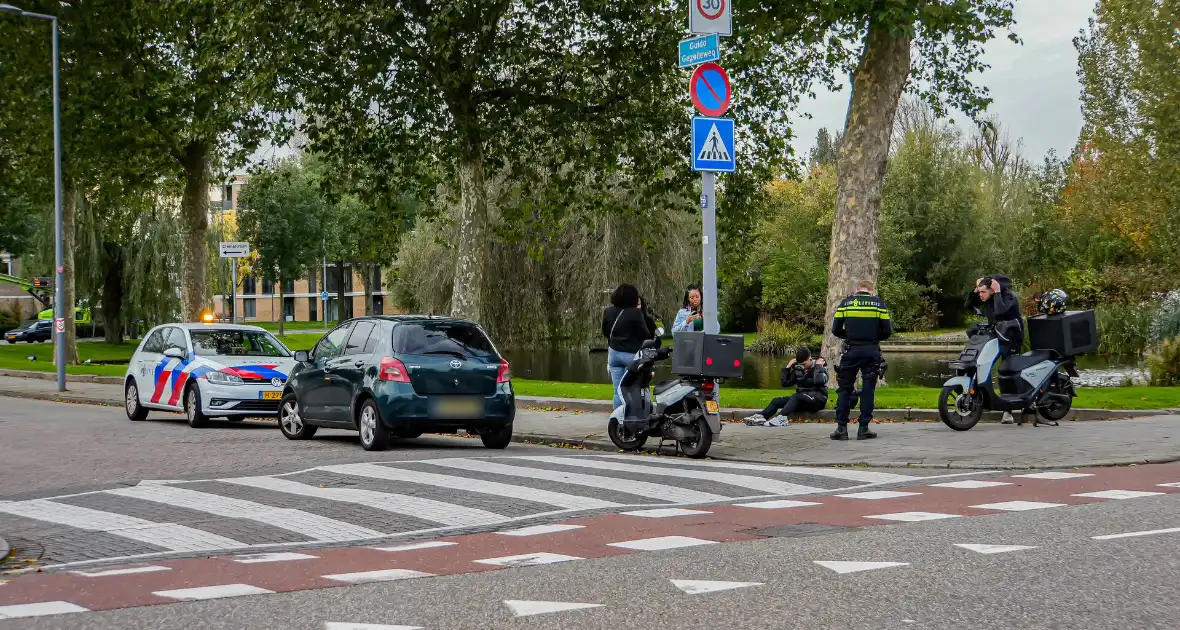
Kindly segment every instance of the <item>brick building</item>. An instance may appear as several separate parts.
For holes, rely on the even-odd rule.
[[[323,321],[324,307],[321,294],[324,286],[322,270],[318,270],[316,277],[285,281],[282,299],[275,283],[250,276],[239,278],[236,306],[239,322],[277,322],[282,315],[289,322]],[[365,314],[365,296],[361,272],[349,265],[345,265],[344,289],[345,295],[343,315],[338,300],[337,272],[334,264],[327,265],[328,321],[335,321]],[[373,292],[374,314],[394,314],[401,312],[394,308],[382,282],[381,270],[376,269],[373,278]],[[214,310],[220,316],[228,316],[228,296],[216,295],[214,299]]]

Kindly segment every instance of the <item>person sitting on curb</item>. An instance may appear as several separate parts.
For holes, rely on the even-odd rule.
[[[752,426],[783,426],[790,423],[789,416],[796,412],[818,412],[826,407],[828,395],[827,383],[829,378],[823,357],[813,359],[810,350],[804,346],[797,350],[795,359],[782,368],[780,382],[783,387],[796,386],[796,393],[788,397],[775,397],[764,410],[745,419],[746,424]]]

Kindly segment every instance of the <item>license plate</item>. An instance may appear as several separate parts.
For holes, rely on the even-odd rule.
[[[272,400],[276,401],[281,400],[282,396],[282,392],[276,391],[264,391],[260,393],[260,400]]]
[[[467,419],[477,419],[483,416],[484,407],[482,399],[472,398],[448,398],[436,399],[433,406],[435,415],[444,418]]]
[[[717,414],[715,413],[719,413],[719,406],[717,401],[713,400],[706,400],[706,408],[707,412]]]

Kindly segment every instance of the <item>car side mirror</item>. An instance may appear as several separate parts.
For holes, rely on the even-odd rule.
[[[182,359],[182,360],[186,358],[186,353],[182,350],[178,348],[172,347],[164,350],[163,355],[170,358]]]
[[[299,350],[294,352],[294,360],[299,363],[306,363],[310,361],[310,359],[308,351],[303,350]]]

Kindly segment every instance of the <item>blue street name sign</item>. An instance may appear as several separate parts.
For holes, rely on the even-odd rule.
[[[721,56],[720,51],[719,38],[717,34],[711,34],[705,36],[684,40],[679,43],[679,68],[685,68],[707,62],[719,60]]]
[[[718,172],[734,172],[736,167],[734,119],[730,118],[714,118],[697,116],[692,118],[692,167],[693,171]]]

